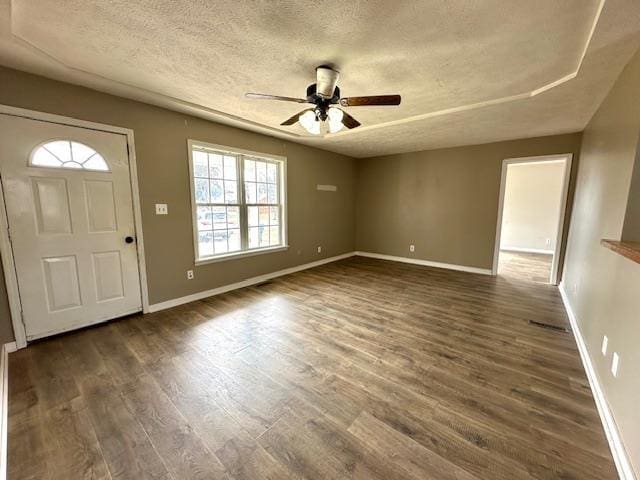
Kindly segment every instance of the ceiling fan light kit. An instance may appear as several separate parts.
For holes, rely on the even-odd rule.
[[[388,95],[340,98],[340,90],[337,86],[339,72],[330,66],[322,65],[316,68],[316,83],[307,86],[306,99],[255,93],[247,93],[246,98],[275,100],[299,103],[309,103],[316,107],[305,109],[280,124],[284,126],[289,126],[298,122],[309,134],[318,135],[329,133],[337,133],[344,128],[353,129],[361,125],[357,120],[337,106],[347,107],[364,106],[398,106],[401,102],[401,95]]]

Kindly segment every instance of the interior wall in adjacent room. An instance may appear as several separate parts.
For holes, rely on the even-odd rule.
[[[553,253],[556,245],[558,225],[560,215],[565,165],[564,161],[510,164],[507,169],[500,244],[501,249],[511,250]]]

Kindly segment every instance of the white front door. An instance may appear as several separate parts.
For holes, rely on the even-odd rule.
[[[0,114],[0,174],[4,191],[9,230],[27,339],[31,340],[111,319],[141,310],[141,291],[136,247],[127,142],[123,135]]]

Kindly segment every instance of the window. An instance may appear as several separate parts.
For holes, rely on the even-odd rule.
[[[245,255],[272,251],[286,248],[285,211],[285,158],[234,150],[204,143],[189,141],[190,165],[196,262],[204,262]]]
[[[109,171],[109,167],[104,159],[100,154],[90,147],[78,142],[67,140],[56,140],[45,143],[36,148],[32,153],[30,160],[30,165],[40,167],[90,170],[95,171]]]

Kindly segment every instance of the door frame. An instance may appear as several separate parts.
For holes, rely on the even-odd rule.
[[[143,313],[149,313],[149,301],[143,236],[141,206],[139,191],[134,135],[133,129],[114,126],[53,114],[31,110],[0,104],[0,114],[57,124],[124,135],[127,143],[135,232],[142,305]],[[19,350],[27,346],[26,329],[22,316],[22,308],[12,247],[8,227],[8,219],[3,188],[0,181],[0,252],[16,345]]]
[[[504,159],[502,164],[498,211],[493,260],[492,275],[496,276],[498,272],[498,267],[502,226],[505,192],[508,165],[529,163],[532,164],[549,162],[564,157],[565,163],[561,196],[560,212],[558,220],[556,242],[553,257],[550,278],[550,285],[558,285],[559,265],[560,255],[562,251],[565,220],[567,209],[569,189],[572,169],[573,153],[563,153],[559,154]]]

